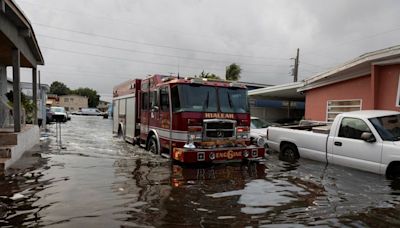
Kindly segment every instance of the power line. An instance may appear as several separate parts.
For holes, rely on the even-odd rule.
[[[160,30],[171,32],[180,36],[184,35],[186,36],[197,37],[206,37],[210,38],[215,39],[215,37],[208,36],[204,36],[204,34],[197,34],[199,33],[193,34],[188,34],[181,31],[176,30],[166,29],[165,27],[161,27],[147,24],[133,23],[132,22],[127,20],[108,17],[104,17],[92,14],[82,13],[70,10],[68,10],[56,8],[45,7],[42,5],[26,1],[27,0],[21,0],[28,4],[29,4],[38,8],[42,10],[43,9],[45,8],[49,11],[56,11],[61,12],[78,15],[82,16],[86,18],[90,17],[104,20],[108,22],[111,21],[121,22],[125,24],[137,27],[138,26],[142,27],[142,28],[155,30],[160,33]],[[277,48],[279,47],[273,46],[266,46],[264,47],[273,48]]]
[[[149,52],[133,49],[116,47],[107,45],[97,44],[92,43],[88,42],[74,40],[57,37],[47,35],[38,33],[37,35],[42,37],[69,42],[74,43],[86,45],[111,49],[117,50],[134,53],[139,53],[153,55],[158,56],[169,57],[188,60],[202,61],[213,62],[213,63],[217,62],[225,64],[230,64],[230,62],[225,61],[221,61],[213,59],[195,58],[191,58],[174,55],[171,55],[159,53]],[[248,63],[244,63],[240,62],[241,65],[257,66],[268,67],[283,67],[283,65],[270,65],[266,64]]]
[[[108,17],[104,17],[92,14],[82,13],[70,10],[68,10],[57,8],[44,7],[43,5],[38,4],[26,1],[27,0],[21,0],[19,1],[24,1],[25,3],[36,7],[42,10],[45,9],[48,11],[54,11],[67,13],[82,16],[86,18],[90,17],[95,18],[101,19],[107,21],[112,21],[121,22],[128,25],[135,26],[140,26],[144,28],[149,29],[155,30],[159,32],[162,30],[175,33],[175,34],[192,36],[193,37],[200,37],[198,36],[207,37],[203,35],[205,34],[187,34],[183,33],[180,31],[176,30],[166,29],[165,27],[161,27],[152,25],[136,23],[133,23],[130,21],[122,19]]]
[[[93,36],[116,41],[115,40],[124,42],[131,43],[148,46],[155,47],[171,49],[183,51],[195,52],[202,53],[218,55],[223,55],[235,57],[253,58],[256,59],[271,59],[285,61],[289,60],[285,58],[263,57],[257,56],[243,55],[235,54],[231,53],[217,52],[202,50],[196,49],[182,48],[165,45],[144,42],[125,39],[97,34],[79,31],[71,29],[67,29],[49,25],[38,23],[32,23],[39,26],[40,26],[49,28],[57,30],[71,32],[80,34],[88,36]]]
[[[56,51],[71,53],[75,54],[92,56],[97,57],[105,58],[109,59],[122,61],[133,62],[148,64],[156,65],[160,65],[172,67],[177,67],[177,65],[176,64],[162,63],[147,61],[130,59],[118,57],[108,56],[90,53],[77,51],[70,50],[57,48],[42,46],[41,47],[43,48]],[[195,66],[181,66],[179,67],[185,68],[202,70],[206,70],[206,71],[210,70],[214,70],[219,71],[224,70],[224,68],[206,68],[198,66],[194,67]],[[255,72],[244,70],[243,69],[244,72],[257,74],[258,73],[262,73],[266,74],[268,72]]]

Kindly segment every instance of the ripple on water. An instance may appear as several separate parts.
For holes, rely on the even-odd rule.
[[[241,190],[237,190],[233,191],[210,194],[209,196],[214,198],[218,198],[236,196],[240,196],[238,203],[246,206],[241,209],[241,211],[246,214],[257,214],[264,213],[270,210],[274,207],[281,206],[297,199],[297,195],[306,194],[307,192],[303,189],[283,180],[277,180],[269,181],[262,179],[256,179],[258,180],[253,180],[246,184],[245,188]]]

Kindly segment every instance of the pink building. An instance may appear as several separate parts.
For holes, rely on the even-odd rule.
[[[339,67],[328,71],[306,80],[303,87],[297,90],[305,94],[305,119],[309,120],[330,121],[339,113],[349,111],[375,109],[380,109],[400,111],[400,79],[400,46],[396,46],[368,53],[350,61]]]

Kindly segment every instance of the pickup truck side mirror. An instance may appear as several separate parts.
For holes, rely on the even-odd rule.
[[[361,135],[361,139],[367,142],[371,143],[376,142],[376,138],[374,136],[371,132],[363,132]]]

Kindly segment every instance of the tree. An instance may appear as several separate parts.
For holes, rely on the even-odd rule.
[[[240,66],[235,63],[233,63],[227,67],[226,68],[226,80],[235,81],[239,80],[240,78],[240,74],[242,70]]]
[[[74,94],[82,96],[88,97],[88,106],[92,108],[93,108],[97,107],[99,103],[100,97],[97,93],[97,91],[86,87],[87,88],[80,88],[71,91],[71,94]]]
[[[212,73],[211,74],[209,73],[205,73],[204,69],[199,76],[200,78],[215,79],[220,79],[220,77]]]
[[[62,95],[66,95],[70,93],[70,89],[63,83],[58,81],[55,81],[51,84],[50,89],[50,94],[55,94],[59,96]]]

